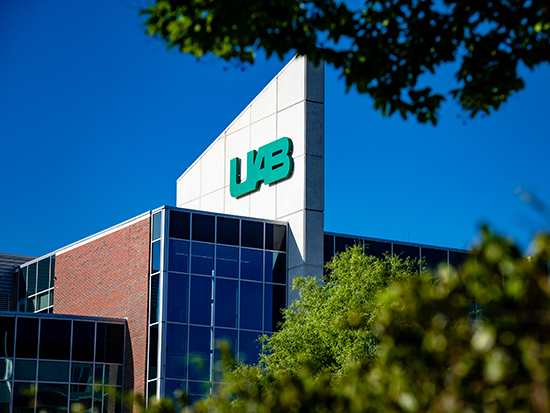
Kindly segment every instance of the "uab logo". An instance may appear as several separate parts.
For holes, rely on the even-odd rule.
[[[292,150],[292,141],[287,137],[283,137],[259,148],[258,151],[254,150],[247,153],[247,176],[246,181],[241,182],[241,161],[239,157],[235,158],[230,161],[230,193],[232,197],[239,197],[254,191],[258,189],[262,181],[266,184],[270,184],[286,178],[290,176],[293,170],[293,161],[291,156]]]

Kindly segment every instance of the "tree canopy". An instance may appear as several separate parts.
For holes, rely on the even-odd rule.
[[[306,56],[316,64],[324,61],[338,69],[345,79],[348,90],[353,87],[374,98],[374,107],[384,115],[390,115],[397,111],[404,118],[411,115],[421,122],[437,123],[437,112],[445,95],[433,90],[421,76],[436,71],[443,63],[455,61],[460,65],[455,75],[456,88],[443,93],[457,101],[471,117],[496,110],[512,94],[524,88],[524,82],[518,74],[518,66],[521,62],[529,68],[550,60],[550,0],[495,0],[489,1],[467,0],[367,0],[360,9],[354,10],[344,2],[333,0],[267,0],[260,2],[245,0],[220,1],[216,0],[156,0],[155,4],[140,12],[146,16],[145,26],[149,35],[162,39],[169,49],[174,48],[199,58],[207,54],[216,55],[227,61],[254,63],[256,50],[264,50],[267,56],[276,55],[282,59],[289,51]]]

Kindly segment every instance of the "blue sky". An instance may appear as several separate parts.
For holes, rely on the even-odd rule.
[[[287,62],[260,58],[256,64],[243,70],[212,58],[198,62],[192,57],[166,51],[162,44],[146,37],[136,11],[117,1],[74,2],[66,1],[26,3],[12,0],[0,2],[0,138],[2,158],[0,165],[0,251],[40,256],[158,206],[175,204],[176,180]],[[466,249],[477,235],[480,223],[489,223],[497,232],[513,237],[524,249],[534,233],[550,223],[519,200],[513,189],[520,185],[546,202],[550,202],[548,157],[550,153],[547,100],[550,95],[550,68],[546,65],[532,72],[523,69],[527,87],[490,118],[467,120],[454,102],[445,102],[437,128],[396,117],[385,118],[373,110],[370,98],[347,92],[337,72],[326,67],[325,125],[326,147],[325,230]],[[452,88],[453,66],[448,66],[435,78],[427,79],[443,92]]]

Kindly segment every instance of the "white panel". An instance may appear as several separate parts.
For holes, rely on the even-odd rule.
[[[177,184],[178,193],[178,197],[177,201],[178,205],[188,202],[197,198],[200,196],[201,160],[198,160],[192,167],[186,171],[185,175],[181,177]]]
[[[276,219],[276,184],[268,185],[261,184],[259,190],[249,195],[250,199],[250,216],[267,219]]]
[[[293,158],[304,154],[305,150],[305,101],[284,110],[279,112],[277,116],[277,129],[278,137],[287,137],[291,139],[293,143]]]
[[[260,147],[283,136],[277,135],[277,125],[276,120],[277,116],[273,114],[251,125],[251,133],[250,138],[251,144],[251,148],[256,150]]]
[[[305,102],[306,108],[305,114],[306,118],[306,125],[305,129],[306,139],[306,153],[311,155],[324,156],[324,104],[308,102]]]
[[[263,90],[253,102],[251,106],[251,123],[255,122],[263,118],[273,114],[277,111],[276,98],[277,100],[277,82],[278,81],[274,80]]]
[[[176,205],[181,208],[195,209],[200,210],[201,208],[200,202],[201,200],[202,199],[198,198],[197,199],[181,204]]]
[[[306,60],[302,57],[298,57],[291,62],[278,77],[278,89],[277,110],[281,110],[297,103],[305,99],[305,64]]]
[[[323,212],[311,211],[305,211],[305,247],[306,245],[305,254],[305,262],[307,265],[322,266],[323,264],[324,219],[324,215]]]
[[[306,202],[305,207],[309,210],[324,211],[324,158],[316,156],[305,155],[306,169],[306,180],[305,184],[306,198]]]
[[[229,187],[225,187],[224,192],[224,213],[234,215],[250,216],[250,199],[247,195],[240,198],[232,198],[229,191]]]
[[[246,161],[247,153],[250,149],[250,127],[246,127],[232,134],[226,135],[225,160],[226,158],[225,169],[225,186],[229,186],[230,176],[230,160],[238,156],[241,160],[241,178],[244,182],[246,178]]]
[[[238,117],[227,129],[226,131],[228,134],[236,131],[250,125],[251,121],[250,120],[250,107],[247,107]]]
[[[305,226],[303,210],[290,216],[286,219],[289,223],[289,230],[288,267],[290,268],[302,265],[304,264],[305,253],[304,244],[304,232]]]
[[[224,185],[224,175],[225,169],[224,165],[225,153],[225,139],[218,139],[208,150],[203,156],[201,163],[201,197],[216,190],[223,189]]]
[[[304,181],[305,177],[304,173],[305,165],[305,156],[294,157],[294,172],[290,177],[283,181],[277,182],[277,218],[280,219],[303,209],[305,204],[305,188]]]
[[[222,213],[224,212],[224,190],[223,188],[216,191],[206,195],[202,196],[200,204],[201,210],[206,211]]]
[[[324,62],[320,63],[319,66],[315,67],[312,62],[307,61],[306,83],[306,99],[312,101],[324,103]]]
[[[323,271],[321,267],[302,265],[294,268],[289,268],[288,272],[287,281],[287,302],[289,303],[299,299],[299,292],[293,291],[291,287],[296,277],[304,277],[302,276],[314,277],[321,281],[323,278]]]

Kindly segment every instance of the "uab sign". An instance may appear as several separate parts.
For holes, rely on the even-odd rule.
[[[292,142],[288,137],[284,137],[260,147],[257,151],[253,150],[247,153],[247,177],[245,181],[241,183],[241,161],[239,157],[235,158],[230,161],[230,193],[232,197],[239,197],[254,191],[258,189],[262,181],[266,184],[271,184],[286,178],[292,174],[293,168],[293,161],[291,156],[292,150]]]

